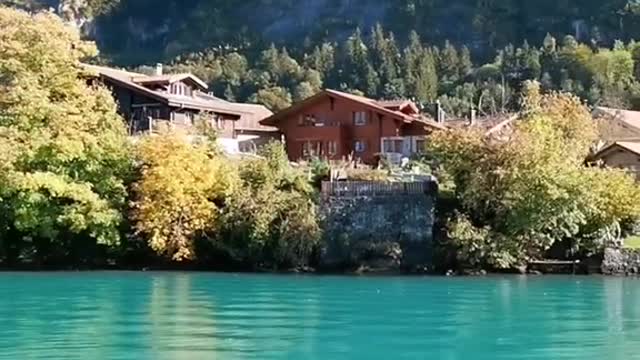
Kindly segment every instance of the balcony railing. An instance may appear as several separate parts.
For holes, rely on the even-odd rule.
[[[431,193],[438,188],[434,181],[416,182],[384,182],[362,181],[339,181],[337,182],[322,182],[322,196],[329,196],[353,197],[364,196],[377,196],[400,195],[414,195]]]

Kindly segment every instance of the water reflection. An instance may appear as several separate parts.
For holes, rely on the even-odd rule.
[[[0,359],[367,359],[410,359],[423,358],[446,359],[628,359],[636,357],[640,349],[640,281],[633,279],[590,277],[500,277],[457,279],[431,278],[380,278],[290,277],[170,273],[6,274],[0,276]]]

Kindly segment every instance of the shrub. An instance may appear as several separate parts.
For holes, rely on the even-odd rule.
[[[506,142],[488,138],[472,130],[455,130],[436,133],[428,146],[436,160],[452,178],[463,219],[450,223],[449,232],[462,256],[471,265],[485,264],[496,267],[516,266],[525,262],[530,258],[540,258],[555,244],[568,244],[572,253],[586,255],[599,251],[620,225],[633,222],[640,218],[640,189],[631,176],[620,171],[585,167],[584,160],[595,137],[595,127],[588,110],[573,96],[561,94],[541,95],[529,87],[529,97],[525,99],[526,114],[513,125],[513,130]]]
[[[313,200],[313,190],[307,181],[304,173],[291,167],[280,144],[270,144],[262,153],[264,158],[245,161],[239,165],[240,185],[231,195],[219,221],[220,232],[216,235],[216,245],[238,261],[269,268],[284,268],[305,265],[319,242],[320,232],[316,217],[316,206]]]

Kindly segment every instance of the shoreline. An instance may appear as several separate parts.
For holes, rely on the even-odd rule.
[[[532,277],[565,276],[588,277],[596,276],[613,277],[639,277],[638,274],[612,274],[580,272],[575,273],[567,272],[550,272],[546,273],[538,272],[520,273],[516,271],[507,271],[497,272],[493,271],[455,272],[425,272],[395,270],[359,271],[302,271],[294,269],[277,271],[273,270],[249,270],[227,269],[229,270],[196,268],[162,267],[103,267],[81,268],[58,268],[10,267],[0,267],[0,274],[5,273],[96,273],[100,272],[115,273],[123,272],[138,273],[190,273],[259,275],[277,275],[288,276],[297,275],[322,277],[327,276],[350,277],[423,277],[454,278],[477,278],[501,276],[519,276]]]

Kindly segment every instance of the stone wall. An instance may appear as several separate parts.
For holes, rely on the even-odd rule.
[[[626,249],[619,247],[610,247],[605,250],[602,265],[602,273],[608,275],[640,275],[640,249]]]
[[[322,265],[326,268],[337,268],[362,267],[374,270],[424,269],[430,267],[434,219],[434,208],[437,189],[435,182],[394,184],[389,186],[378,183],[352,182],[331,187],[325,184],[323,188],[321,211],[326,246],[321,257]]]

